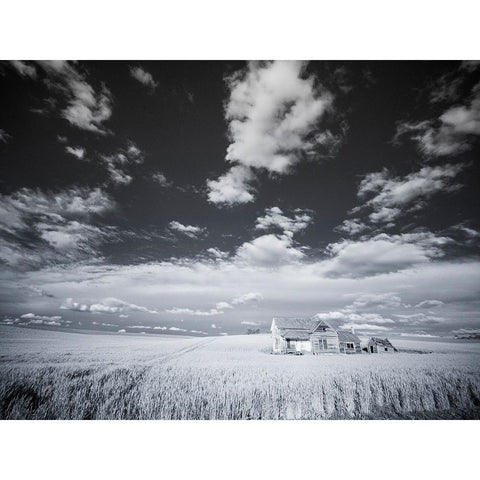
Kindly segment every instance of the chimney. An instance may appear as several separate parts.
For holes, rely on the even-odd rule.
[[[355,331],[353,325],[351,328],[351,333],[355,335]]]

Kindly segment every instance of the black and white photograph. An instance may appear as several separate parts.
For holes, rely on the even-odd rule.
[[[370,422],[446,425],[446,420],[480,420],[480,56],[409,58],[324,56],[326,45],[315,55],[243,56],[199,57],[118,53],[110,58],[95,58],[72,53],[62,58],[47,51],[27,56],[1,55],[0,74],[0,426],[52,421],[151,421],[160,434],[164,420],[173,428],[195,420],[199,426],[216,421],[259,423],[272,420],[282,431],[283,441],[302,445],[299,421],[318,431],[344,421],[367,439]],[[285,460],[282,476],[300,467]]]

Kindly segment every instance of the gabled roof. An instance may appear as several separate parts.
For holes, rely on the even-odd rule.
[[[396,350],[395,348],[387,338],[383,339],[378,337],[373,337],[369,340],[372,342],[376,343],[377,345],[381,345],[387,347],[394,348],[392,349]]]
[[[298,340],[303,340],[308,341],[310,338],[310,334],[308,331],[304,330],[288,330],[282,335],[285,339]]]
[[[279,329],[286,329],[291,330],[289,329],[312,331],[316,327],[317,321],[310,318],[288,317],[274,317],[273,319],[276,325]]]
[[[342,342],[351,342],[355,343],[360,344],[360,338],[356,335],[351,332],[342,330],[338,330],[337,333],[338,333],[339,341]]]

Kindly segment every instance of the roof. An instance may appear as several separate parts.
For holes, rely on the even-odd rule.
[[[348,331],[338,330],[337,333],[338,333],[338,337],[340,342],[351,342],[355,343],[360,344],[360,338],[356,335]]]
[[[387,338],[383,339],[378,337],[373,337],[369,340],[379,345],[383,345],[384,346],[393,348],[396,350],[395,348]]]
[[[317,325],[318,321],[316,321],[311,318],[284,317],[274,317],[273,320],[279,329],[289,329],[312,331]]]
[[[310,335],[308,331],[304,330],[287,330],[282,336],[286,339],[305,340],[309,340],[310,339]]]

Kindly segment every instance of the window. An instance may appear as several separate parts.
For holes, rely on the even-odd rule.
[[[349,349],[353,349],[355,348],[354,343],[348,342],[346,344],[346,348]]]
[[[327,340],[328,339],[320,338],[316,340],[316,345],[319,350],[326,350],[328,349],[328,345]]]
[[[383,350],[388,351],[388,347],[384,347],[386,348]]]

